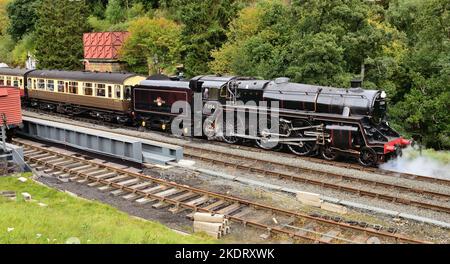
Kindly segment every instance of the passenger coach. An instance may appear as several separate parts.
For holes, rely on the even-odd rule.
[[[36,70],[27,74],[26,84],[28,95],[28,100],[31,106],[73,115],[88,114],[93,117],[108,121],[116,121],[120,123],[125,123],[131,121],[130,114],[131,87],[137,84],[146,78],[130,73],[110,73],[46,70]]]
[[[8,86],[20,88],[20,92],[21,96],[25,95],[24,85],[26,80],[25,79],[26,74],[27,74],[33,70],[20,69],[10,68],[0,68],[0,86]]]

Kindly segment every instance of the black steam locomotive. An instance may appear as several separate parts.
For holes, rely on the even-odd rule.
[[[194,94],[201,94],[202,106],[213,110],[203,114],[202,122],[204,130],[210,139],[220,139],[231,144],[236,144],[245,139],[253,140],[260,148],[278,150],[285,146],[292,152],[300,156],[316,155],[320,154],[325,160],[334,160],[339,156],[354,156],[365,166],[374,166],[400,154],[402,149],[411,142],[404,139],[387,124],[386,117],[386,93],[378,90],[364,90],[360,88],[342,89],[293,83],[287,78],[279,78],[272,81],[238,77],[198,76],[189,81],[180,81],[161,78],[157,80],[149,78],[133,88],[132,97],[133,117],[143,126],[169,130],[173,121],[180,117],[180,112],[173,112],[172,107],[175,102],[182,101],[194,105]],[[227,120],[227,116],[231,116],[231,122],[208,122],[208,117],[215,114],[216,105],[222,106],[222,120]],[[261,114],[276,114],[276,119],[270,118],[266,126],[260,126],[258,121]],[[191,111],[183,114],[191,125],[185,132],[196,125],[194,114],[196,110]],[[277,126],[277,130],[270,129]]]

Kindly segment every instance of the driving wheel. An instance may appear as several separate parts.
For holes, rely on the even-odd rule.
[[[377,165],[378,159],[377,155],[374,149],[367,147],[363,147],[361,150],[359,159],[359,163],[364,166],[371,167],[373,167]]]

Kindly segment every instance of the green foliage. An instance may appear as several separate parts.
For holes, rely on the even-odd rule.
[[[0,38],[0,62],[7,63],[8,65],[12,65],[12,51],[14,48],[15,44],[11,37],[8,35],[1,35]]]
[[[69,2],[64,0],[42,0],[42,4],[38,7],[38,20],[36,24],[36,29],[35,33],[36,39],[36,56],[39,68],[54,69],[60,69],[73,70],[82,68],[83,51],[82,34],[86,32],[88,27],[87,20],[87,9],[84,1],[73,1]]]
[[[263,1],[255,6],[251,6],[241,11],[237,19],[231,23],[228,40],[220,49],[213,52],[215,61],[209,64],[216,73],[223,73],[227,67],[227,73],[248,74],[268,78],[272,78],[282,75],[291,77],[294,81],[326,85],[347,86],[351,78],[358,74],[369,72],[368,85],[377,86],[371,82],[377,83],[383,81],[376,78],[382,75],[370,72],[372,64],[381,63],[385,49],[389,50],[390,43],[399,37],[394,30],[387,25],[381,25],[377,20],[381,11],[379,7],[356,1],[293,1],[293,5],[287,5],[282,1]],[[251,34],[246,33],[251,28]]]
[[[112,24],[116,24],[124,21],[126,18],[125,12],[123,11],[120,0],[109,0],[108,3],[105,13],[106,20]]]
[[[9,20],[6,9],[7,6],[10,1],[11,0],[0,0],[0,36],[5,36],[3,35],[7,34],[7,30],[9,26]]]
[[[41,0],[14,0],[8,4],[7,10],[10,22],[8,30],[9,33],[12,37],[16,41],[22,38],[22,36],[33,31],[35,23],[37,19],[36,8],[39,4]]]
[[[33,34],[29,34],[24,36],[23,37],[15,46],[11,53],[12,59],[12,65],[16,66],[25,67],[25,61],[27,60],[29,51],[32,55],[34,53],[35,47],[35,37]]]
[[[121,50],[121,58],[129,64],[135,71],[148,74],[162,73],[171,74],[175,71],[175,68],[180,58],[181,40],[180,42],[181,27],[174,22],[165,18],[152,18],[143,17],[132,22],[129,29],[130,35]],[[146,68],[141,66],[146,64]]]
[[[396,15],[391,20],[395,21],[397,17],[408,17],[408,12],[412,9],[417,10],[414,17],[409,17],[408,23],[398,23],[397,26],[408,34],[409,43],[409,49],[402,62],[401,82],[398,83],[398,97],[392,110],[391,115],[396,125],[427,146],[439,149],[450,149],[450,116],[448,112],[450,108],[450,2],[446,1],[433,0],[422,2],[411,2],[404,0],[399,0],[390,8],[389,13]]]
[[[240,8],[243,1],[233,0],[225,0],[221,1],[211,0],[206,1],[202,0],[172,0],[170,1],[164,1],[164,5],[169,9],[174,19],[184,24],[182,35],[182,40],[184,48],[183,57],[187,75],[191,76],[208,73],[210,70],[207,63],[212,60],[211,51],[220,47],[226,39],[226,32],[228,25]]]

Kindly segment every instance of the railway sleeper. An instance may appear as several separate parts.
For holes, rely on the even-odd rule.
[[[333,229],[322,235],[322,236],[319,240],[319,242],[323,243],[327,243],[328,244],[335,239],[339,239],[339,237],[338,236],[342,233],[340,232],[342,231]]]

